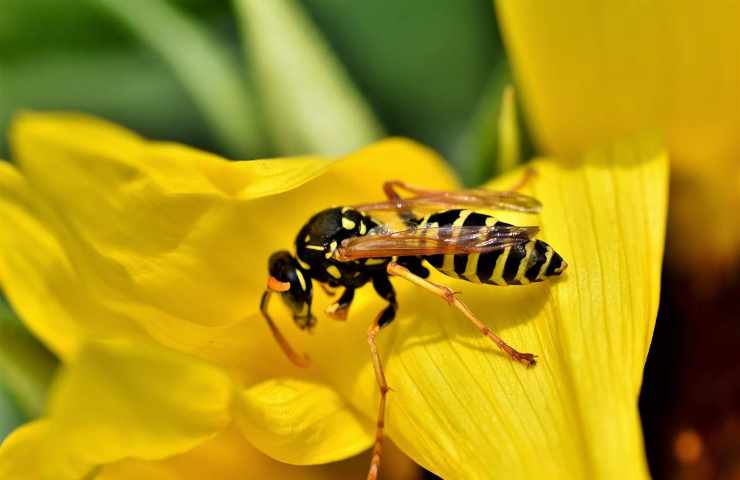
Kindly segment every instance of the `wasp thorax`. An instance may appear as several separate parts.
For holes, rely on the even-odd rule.
[[[296,247],[297,259],[302,267],[310,271],[313,279],[327,284],[334,287],[338,286],[359,287],[371,279],[370,272],[365,262],[353,262],[341,257],[340,247],[345,240],[366,235],[370,230],[378,225],[374,220],[361,212],[350,207],[335,207],[321,211],[310,218],[297,235],[295,243]]]

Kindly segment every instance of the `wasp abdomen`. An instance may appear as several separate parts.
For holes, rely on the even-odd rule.
[[[446,275],[472,282],[499,285],[519,285],[542,281],[551,276],[559,275],[567,266],[560,255],[544,241],[533,239],[528,241],[483,253],[434,255],[424,257],[431,265]],[[455,209],[428,215],[421,220],[420,226],[449,226],[512,227],[507,223],[499,221],[493,216],[469,210]]]

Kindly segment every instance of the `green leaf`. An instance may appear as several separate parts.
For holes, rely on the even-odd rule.
[[[6,390],[23,413],[29,417],[37,417],[42,413],[46,400],[48,388],[57,365],[57,360],[48,350],[26,331],[2,295],[0,295],[0,390]],[[0,400],[0,416],[5,415],[6,404],[10,405],[10,401]],[[0,424],[4,419],[0,418]]]
[[[369,99],[389,132],[417,139],[439,151],[447,158],[455,157],[459,152],[457,148],[494,67],[505,56],[497,32],[495,13],[490,1],[408,0],[393,2],[330,0],[302,0],[357,84]],[[466,158],[460,158],[458,163],[466,162]]]
[[[23,423],[28,420],[28,417],[22,412],[15,399],[15,398],[8,388],[0,382],[0,442],[12,431]]]
[[[123,45],[130,43],[130,35],[106,14],[90,6],[87,2],[60,2],[56,0],[0,0],[0,60],[4,63],[24,62],[36,55],[62,51],[72,53],[119,48]]]
[[[7,301],[0,291],[0,324],[7,324],[20,327],[22,325],[20,321],[7,302]]]
[[[382,129],[371,110],[320,33],[295,0],[233,0],[241,25],[245,48],[259,91],[270,134],[282,154],[314,153],[331,154],[347,153],[382,136]]]
[[[131,0],[123,2],[115,0],[98,0],[98,2],[123,21],[146,44],[159,54],[177,75],[207,119],[220,142],[231,155],[256,157],[261,153],[264,147],[253,100],[248,91],[245,79],[240,74],[239,67],[226,46],[218,41],[198,23],[176,8],[164,1]]]
[[[456,155],[453,156],[453,165],[466,185],[476,185],[484,182],[493,176],[495,172],[501,172],[505,170],[500,163],[501,154],[515,156],[516,144],[511,138],[512,135],[517,135],[518,129],[507,123],[516,119],[512,105],[503,108],[502,100],[505,96],[505,91],[511,80],[511,75],[507,64],[503,61],[493,71],[484,94],[480,98],[477,109],[468,125]],[[503,134],[507,135],[506,146],[500,142],[503,129]],[[502,118],[506,119],[507,125],[501,125]]]
[[[510,170],[517,166],[522,160],[522,150],[514,87],[508,83],[504,88],[501,95],[500,105],[497,128],[498,142],[498,166],[499,172],[505,172]]]
[[[43,52],[29,57],[22,62],[0,63],[0,132],[6,132],[13,113],[21,109],[73,109],[95,114],[123,123],[153,138],[167,139],[209,146],[210,138],[204,132],[207,128],[187,94],[168,71],[150,57],[135,49],[112,48],[77,52]],[[5,142],[5,135],[2,135],[0,144]]]

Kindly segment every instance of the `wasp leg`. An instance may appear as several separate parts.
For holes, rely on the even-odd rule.
[[[442,191],[428,190],[413,186],[399,180],[390,180],[383,183],[383,190],[389,201],[395,203],[397,209],[402,211],[410,209],[409,208],[396,190],[398,189],[403,190],[419,197],[434,197],[440,202],[456,192],[448,191]]]
[[[405,267],[411,272],[416,275],[420,277],[425,279],[429,277],[430,273],[428,269],[423,265],[423,260],[418,257],[399,257],[396,263]]]
[[[272,290],[268,288],[264,293],[261,299],[260,306],[260,310],[268,325],[275,339],[290,361],[295,365],[299,367],[306,367],[311,363],[305,354],[299,354],[293,349],[272,320],[268,312],[268,306],[270,298],[272,294]]]
[[[395,291],[386,275],[373,277],[373,284],[378,294],[389,302],[388,306],[380,312],[368,330],[368,339],[374,370],[380,393],[380,400],[376,428],[375,442],[367,480],[377,480],[383,444],[386,397],[389,390],[375,340],[381,328],[389,324],[395,317],[397,306]]]
[[[331,288],[325,284],[320,282],[319,281],[319,285],[324,292],[326,294],[331,297],[335,296],[336,292],[336,290]]]
[[[376,292],[385,300],[390,304],[381,312],[378,321],[380,327],[384,327],[390,323],[395,317],[398,306],[395,291],[387,275],[377,275],[373,277],[373,286]]]
[[[448,195],[453,192],[430,190],[424,189],[410,185],[400,180],[391,180],[384,182],[383,187],[384,192],[388,200],[396,203],[399,209],[403,206],[403,201],[396,189],[400,189],[415,195],[423,197],[435,197]],[[517,191],[525,187],[533,177],[535,177],[537,172],[533,167],[527,167],[524,172],[521,179],[507,191]]]
[[[347,319],[348,311],[354,298],[355,289],[351,287],[346,287],[338,300],[326,308],[325,313],[332,318],[336,320],[344,321]]]
[[[387,265],[387,272],[392,275],[401,277],[437,295],[462,312],[480,331],[484,335],[490,339],[512,359],[520,362],[528,366],[532,366],[536,363],[534,354],[519,352],[507,344],[488,327],[478,319],[474,315],[467,306],[455,296],[455,292],[445,286],[436,284],[417,276],[401,265],[392,262]]]
[[[532,167],[527,167],[524,172],[521,179],[514,185],[512,187],[509,191],[518,191],[525,187],[537,174],[537,171]]]
[[[395,187],[398,187],[402,189],[407,189],[405,184],[403,182],[394,180],[384,182],[383,189],[386,196],[395,206],[397,210],[397,214],[402,221],[407,225],[411,225],[416,217],[408,205],[405,204],[399,194],[396,192]]]
[[[361,210],[386,210],[391,208],[397,211],[400,217],[410,225],[414,224],[411,210],[413,206],[455,206],[468,205],[474,207],[486,207],[500,210],[519,211],[527,213],[537,213],[541,207],[538,201],[532,197],[516,192],[526,185],[536,172],[533,168],[528,168],[521,179],[509,190],[503,191],[488,190],[484,188],[447,191],[439,191],[423,189],[409,185],[401,181],[393,180],[385,182],[383,188],[388,201],[379,203],[362,205],[355,207]],[[416,196],[409,198],[402,198],[397,190],[403,190]]]

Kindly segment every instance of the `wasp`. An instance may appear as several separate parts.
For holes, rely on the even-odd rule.
[[[383,187],[387,200],[375,203],[330,208],[313,215],[299,232],[295,241],[296,256],[287,251],[278,251],[269,258],[269,278],[261,303],[261,311],[281,348],[294,364],[303,367],[308,365],[308,359],[294,351],[269,316],[267,306],[272,293],[279,293],[287,306],[292,310],[295,323],[303,330],[315,326],[316,318],[311,309],[314,280],[329,293],[336,288],[343,288],[341,295],[325,312],[334,319],[345,320],[357,289],[369,283],[387,303],[369,327],[367,338],[380,396],[375,441],[368,480],[377,478],[382,447],[386,398],[389,389],[376,344],[376,338],[381,329],[392,322],[399,308],[391,278],[400,277],[436,295],[461,312],[484,335],[513,360],[533,367],[536,355],[516,351],[473,314],[449,287],[428,280],[431,267],[448,276],[472,282],[502,286],[531,284],[559,275],[567,268],[566,262],[549,244],[535,238],[537,227],[511,225],[478,210],[504,210],[529,213],[539,212],[541,205],[535,198],[516,192],[534,172],[529,171],[518,185],[508,191],[477,189],[453,191],[436,191],[417,188],[400,181],[387,181]],[[390,210],[400,222],[400,226],[392,227],[374,217]],[[399,190],[412,196],[401,197]],[[431,211],[423,216],[419,211]]]

